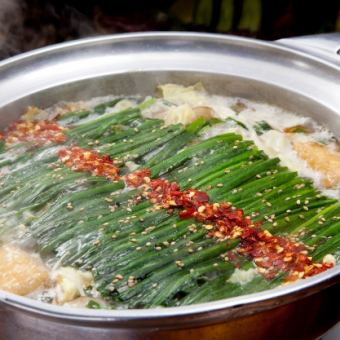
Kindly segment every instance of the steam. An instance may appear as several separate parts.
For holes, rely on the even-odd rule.
[[[90,19],[74,8],[68,5],[55,6],[48,1],[44,2],[32,2],[21,0],[0,0],[0,60],[16,54],[63,41],[86,37],[96,34],[96,31]]]
[[[18,43],[20,39],[22,33],[23,21],[23,8],[21,2],[17,0],[0,0],[0,59],[8,57],[19,52],[20,51],[20,47]]]

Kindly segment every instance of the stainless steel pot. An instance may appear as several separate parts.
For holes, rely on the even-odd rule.
[[[191,84],[200,80],[210,93],[239,96],[274,104],[312,117],[330,128],[336,136],[340,138],[340,55],[336,53],[340,48],[340,35],[316,36],[270,42],[228,36],[188,33],[144,33],[109,36],[81,40],[45,48],[18,56],[0,63],[0,125],[4,126],[19,117],[26,105],[48,106],[61,100],[75,100],[109,94],[151,94],[158,83],[172,82]],[[140,310],[92,310],[70,309],[46,304],[0,291],[0,339],[98,339],[157,339],[161,338],[178,339],[193,337],[224,339],[309,338],[318,334],[337,320],[339,315],[336,303],[336,294],[339,288],[340,265],[324,273],[297,283],[259,293],[214,302],[183,307]]]

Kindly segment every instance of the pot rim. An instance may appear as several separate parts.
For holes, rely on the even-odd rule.
[[[252,305],[260,302],[269,303],[266,309],[270,308],[272,299],[286,298],[291,295],[292,301],[312,294],[316,291],[308,291],[308,288],[315,288],[317,292],[320,284],[324,288],[340,281],[340,263],[335,267],[313,277],[309,278],[293,283],[261,292],[204,303],[175,307],[140,309],[124,309],[100,310],[81,308],[76,308],[53,305],[3,291],[0,290],[0,302],[10,306],[44,316],[72,320],[92,322],[100,321],[105,322],[115,322],[119,323],[128,321],[141,320],[147,320],[152,321],[174,317],[182,317],[214,312],[219,313],[229,309],[234,316],[236,310],[249,307],[249,313],[252,309]],[[291,301],[280,300],[277,306]],[[212,315],[207,318],[211,319]]]
[[[298,282],[257,293],[210,302],[192,305],[176,307],[120,310],[101,310],[81,309],[52,305],[9,293],[0,291],[0,303],[19,309],[50,317],[90,322],[95,321],[118,323],[137,320],[147,320],[152,321],[174,317],[182,317],[205,314],[207,318],[211,319],[212,315],[229,313],[234,315],[237,311],[251,306],[257,303],[267,303],[267,308],[287,303],[289,295],[291,300],[295,300],[302,296],[307,296],[324,287],[340,281],[340,263],[333,268],[316,276]],[[279,50],[296,54],[340,71],[340,66],[316,55],[311,54],[272,42],[268,42],[247,38],[217,34],[184,32],[148,32],[144,33],[129,33],[81,39],[54,45],[27,52],[0,62],[0,70],[14,67],[17,63],[58,51],[98,44],[104,42],[114,42],[141,39],[168,38],[209,39],[223,43],[242,41],[256,46]],[[275,304],[271,300],[285,298]]]
[[[150,32],[126,33],[103,35],[99,35],[94,37],[82,38],[55,44],[35,49],[34,50],[22,53],[16,56],[10,57],[0,62],[0,70],[17,62],[51,52],[55,52],[74,47],[84,47],[88,45],[105,42],[118,42],[122,40],[148,39],[161,38],[189,38],[194,39],[201,38],[224,42],[248,42],[254,45],[277,49],[283,51],[290,52],[335,68],[340,71],[340,64],[336,62],[333,62],[321,55],[312,53],[313,49],[307,51],[303,49],[298,48],[295,43],[295,39],[288,38],[284,40],[271,41],[267,41],[251,38],[219,33],[205,33],[189,31],[181,32],[172,32],[152,31]],[[294,41],[294,46],[286,44],[287,42]]]

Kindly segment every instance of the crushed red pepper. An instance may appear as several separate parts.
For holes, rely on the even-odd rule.
[[[52,121],[45,120],[39,121],[25,121],[19,120],[11,125],[4,134],[1,134],[1,139],[5,140],[7,144],[14,144],[18,142],[30,142],[34,144],[39,146],[44,145],[50,143],[63,143],[66,141],[66,137],[64,133],[65,128]]]
[[[111,180],[115,180],[119,179],[119,168],[114,165],[112,159],[107,155],[101,155],[95,151],[81,148],[76,146],[73,146],[68,148],[62,149],[58,151],[58,155],[61,161],[68,167],[75,171],[89,172],[93,175],[106,177],[106,178]]]
[[[230,203],[210,203],[207,193],[193,189],[182,191],[177,183],[160,178],[150,179],[151,173],[149,169],[141,169],[120,178],[119,170],[113,163],[109,156],[102,156],[96,152],[74,146],[59,151],[59,157],[66,166],[76,171],[86,171],[98,176],[103,176],[111,180],[123,179],[129,187],[141,187],[143,191],[143,196],[150,200],[155,205],[171,211],[175,208],[180,208],[179,216],[183,219],[193,218],[202,223],[209,232],[208,236],[216,238],[221,241],[229,239],[240,239],[240,243],[237,249],[238,254],[253,260],[261,274],[266,278],[271,279],[281,272],[287,273],[286,281],[291,282],[298,279],[312,276],[333,267],[333,263],[318,263],[313,261],[304,245],[292,239],[280,236],[275,236],[266,230],[261,230],[261,222],[253,222],[251,218],[245,215],[242,209],[233,207]]]
[[[151,172],[149,169],[142,169],[140,170],[136,170],[135,172],[127,174],[125,177],[125,181],[129,187],[138,187],[142,185],[147,179],[148,177],[150,180]]]
[[[220,240],[235,239],[240,239],[240,244],[237,250],[239,254],[247,257],[253,260],[257,266],[260,273],[268,279],[274,278],[278,273],[283,272],[287,273],[286,281],[290,282],[315,275],[334,266],[330,263],[319,263],[313,262],[312,258],[308,256],[308,252],[305,246],[297,241],[279,236],[275,236],[266,230],[262,230],[259,222],[254,223],[249,216],[245,216],[243,210],[235,207],[227,203],[209,203],[209,196],[204,192],[193,189],[181,191],[178,184],[160,178],[150,180],[150,173],[145,170],[141,170],[131,174],[136,184],[131,186],[139,186],[142,181],[145,191],[144,195],[150,199],[152,203],[159,205],[165,209],[178,208],[182,208],[179,214],[182,219],[193,218],[200,222],[205,223],[206,229],[210,230],[209,236],[214,237]],[[146,173],[148,176],[145,181],[143,179]]]

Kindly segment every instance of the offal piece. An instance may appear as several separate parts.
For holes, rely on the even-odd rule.
[[[17,247],[10,245],[5,245],[0,248],[0,289],[3,290],[20,295],[26,295],[31,293],[37,289],[45,286],[48,284],[49,278],[48,271],[39,259],[22,250]]]
[[[322,185],[328,188],[333,187],[340,184],[340,153],[329,149],[327,146],[314,142],[295,142],[293,146],[297,153],[299,157],[305,160],[308,164],[310,168],[319,172],[323,175],[322,181]]]

